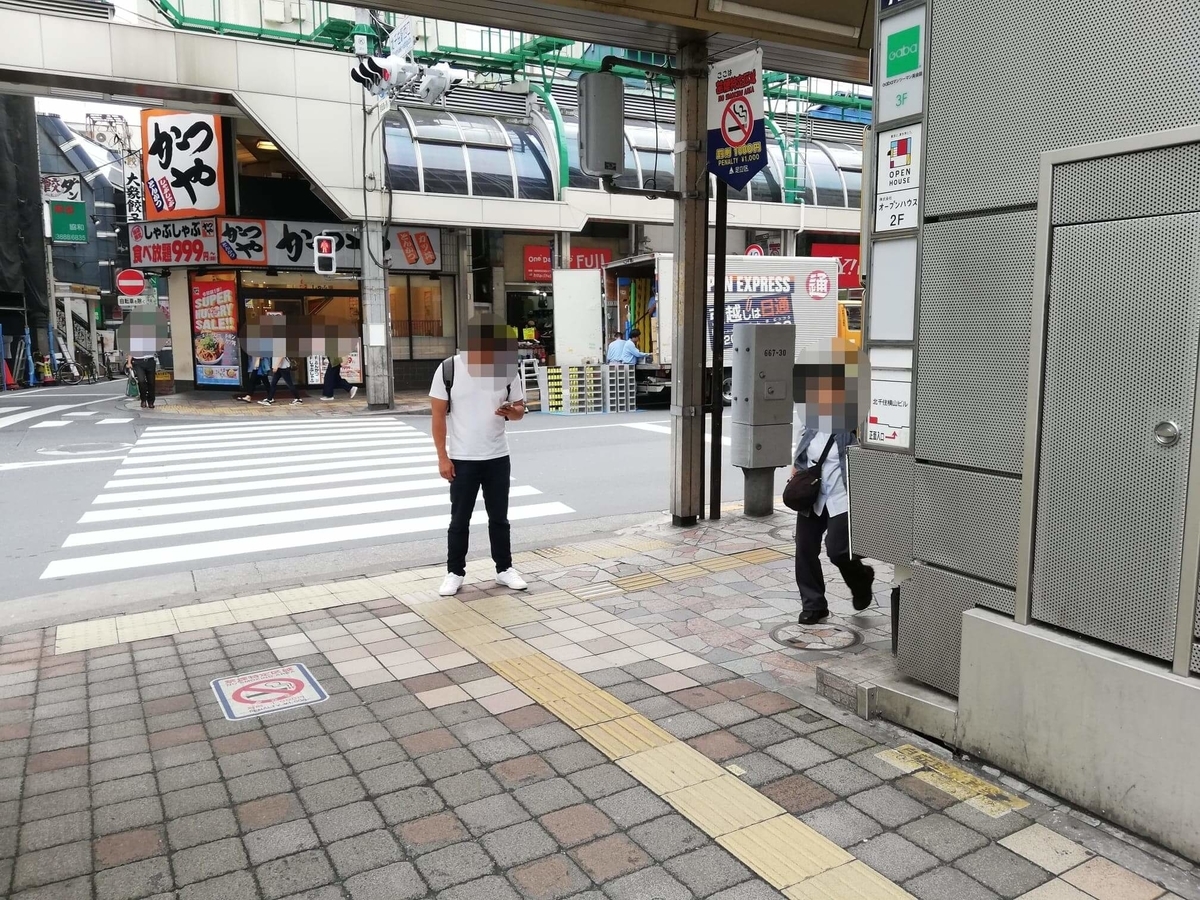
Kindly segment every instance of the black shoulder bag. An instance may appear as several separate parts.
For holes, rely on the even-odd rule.
[[[816,464],[803,470],[798,470],[787,483],[783,491],[782,499],[785,506],[794,511],[800,512],[810,510],[820,493],[823,466],[836,439],[831,434]]]

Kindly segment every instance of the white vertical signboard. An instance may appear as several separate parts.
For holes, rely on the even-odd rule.
[[[916,228],[918,224],[918,212],[921,166],[921,152],[922,124],[915,124],[881,132],[878,138],[876,168],[876,189],[874,231],[879,232]]]
[[[140,153],[132,153],[123,159],[123,178],[126,212],[126,218],[127,222],[143,221],[145,217],[145,209],[144,186],[142,178],[142,158]]]
[[[880,36],[877,55],[876,96],[874,106],[876,123],[920,114],[923,110],[923,96],[925,60],[926,7],[920,6],[881,21],[879,26]]]
[[[870,395],[866,440],[868,444],[876,444],[899,449],[908,449],[911,445],[911,371],[903,370],[878,369],[871,372]]]

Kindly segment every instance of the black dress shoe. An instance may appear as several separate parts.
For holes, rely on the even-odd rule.
[[[856,596],[852,598],[853,608],[857,611],[863,611],[870,607],[873,603],[873,595],[868,594],[861,596]]]
[[[867,588],[864,592],[855,594],[852,601],[854,609],[858,611],[865,610],[873,604],[874,597],[870,590],[874,582],[875,574],[874,569],[869,566],[863,566],[868,575],[866,579]]]
[[[829,616],[829,610],[827,609],[814,611],[806,610],[801,612],[798,617],[798,624],[803,625],[811,625],[819,622]]]

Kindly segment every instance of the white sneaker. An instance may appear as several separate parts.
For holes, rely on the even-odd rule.
[[[326,396],[322,395],[320,399],[323,401],[331,401],[335,399],[333,396]]]
[[[297,398],[291,401],[291,405],[299,405],[303,403],[302,399]]]
[[[358,391],[358,386],[352,386],[350,390],[349,395],[350,399],[354,399]]]
[[[273,401],[268,399],[257,401],[258,405],[269,406],[273,406]]]
[[[439,589],[439,595],[446,597],[453,596],[458,593],[464,582],[464,577],[453,573],[447,573]]]
[[[514,590],[521,591],[528,589],[528,585],[522,577],[515,569],[510,568],[502,572],[498,572],[496,576],[496,583]]]

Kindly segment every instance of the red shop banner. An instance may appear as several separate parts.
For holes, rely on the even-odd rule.
[[[839,263],[839,271],[838,284],[839,289],[861,288],[860,271],[860,244],[824,243],[813,243],[811,247],[811,255],[816,257],[837,258]]]
[[[574,269],[599,269],[613,261],[613,251],[609,248],[596,247],[598,248],[571,248],[570,267]]]
[[[238,340],[237,280],[234,275],[194,276],[191,287],[191,306],[193,330],[193,351],[195,363],[195,383],[205,385],[221,385],[238,386],[241,381],[241,357]]]
[[[532,283],[537,282],[551,282],[553,278],[553,255],[551,246],[539,245],[525,245],[524,250],[524,281]]]

